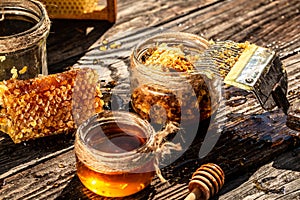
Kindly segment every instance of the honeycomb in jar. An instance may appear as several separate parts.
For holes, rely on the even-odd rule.
[[[164,115],[167,121],[173,121],[180,122],[181,120],[192,121],[200,117],[201,121],[211,116],[212,111],[211,104],[211,100],[208,88],[203,78],[200,74],[192,73],[195,69],[193,65],[193,60],[197,60],[197,58],[186,55],[182,50],[182,46],[174,46],[170,47],[163,44],[160,45],[149,49],[141,55],[140,62],[146,67],[148,67],[158,71],[167,72],[179,72],[178,75],[184,77],[185,84],[190,85],[189,89],[194,91],[185,90],[186,88],[173,88],[173,91],[163,85],[155,84],[143,84],[141,80],[137,87],[132,91],[131,101],[133,109],[143,118],[149,120],[153,120],[157,123],[163,123],[165,120]],[[178,86],[181,87],[182,83],[178,83]],[[193,95],[193,93],[196,97],[196,103]],[[165,84],[168,85],[167,78]]]
[[[65,133],[72,131],[81,123],[94,114],[102,111],[103,102],[101,98],[102,96],[98,83],[98,75],[94,70],[88,69],[73,69],[65,72],[26,80],[11,79],[6,81],[0,82],[0,130],[9,135],[12,139],[14,143],[19,143],[27,140],[56,134]]]
[[[165,43],[159,45],[159,46],[152,49],[148,49],[148,51],[142,58],[143,64],[149,67],[151,67],[161,71],[168,72],[176,71],[179,72],[188,72],[194,70],[194,66],[193,65],[188,59],[185,55],[183,51],[181,46],[172,47],[168,47]]]

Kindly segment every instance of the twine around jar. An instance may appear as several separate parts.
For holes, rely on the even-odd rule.
[[[174,133],[178,132],[180,130],[179,125],[178,123],[174,122],[168,122],[166,126],[162,131],[157,132],[152,141],[148,146],[154,153],[155,151],[155,160],[154,165],[156,173],[161,182],[166,182],[166,179],[162,176],[161,171],[159,167],[159,160],[167,155],[171,154],[171,150],[180,151],[183,149],[179,143],[175,144],[166,140],[167,136]]]
[[[77,158],[93,170],[101,173],[130,172],[134,172],[138,173],[144,170],[139,168],[147,163],[152,164],[154,166],[147,169],[152,171],[154,169],[157,175],[162,182],[166,182],[165,178],[162,175],[159,166],[160,159],[171,153],[172,150],[180,151],[182,149],[180,144],[174,144],[166,139],[169,135],[179,131],[179,125],[174,122],[167,123],[164,129],[155,133],[153,127],[146,121],[139,118],[134,118],[138,121],[128,121],[128,119],[121,118],[117,113],[114,117],[120,120],[125,120],[133,126],[135,124],[143,129],[144,132],[153,133],[148,135],[148,140],[144,146],[134,150],[122,153],[106,153],[92,148],[83,140],[85,133],[93,130],[100,126],[96,122],[101,119],[104,124],[111,122],[113,118],[104,112],[105,117],[99,118],[95,115],[79,127],[76,134],[75,146],[75,150]],[[123,113],[122,115],[130,118],[130,114]]]

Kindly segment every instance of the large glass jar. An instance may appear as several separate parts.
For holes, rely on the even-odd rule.
[[[1,0],[0,3],[0,80],[6,80],[12,78],[26,79],[35,77],[39,74],[47,74],[46,40],[50,29],[50,21],[45,8],[39,1],[31,0]]]
[[[209,43],[204,39],[193,34],[178,32],[169,32],[156,35],[138,44],[134,49],[131,56],[131,87],[132,91],[131,100],[132,109],[143,118],[155,123],[162,124],[169,121],[188,124],[193,123],[197,123],[210,117],[217,108],[219,102],[220,94],[219,80],[207,75],[198,64],[199,55],[208,47]]]
[[[154,153],[148,148],[152,143],[154,139],[154,128],[145,120],[143,120],[135,114],[127,112],[115,111],[105,111],[92,117],[84,123],[80,125],[76,133],[75,146],[75,150],[77,162],[77,173],[79,178],[84,185],[93,192],[102,196],[111,197],[121,197],[130,195],[140,191],[149,185],[155,173],[155,165]]]

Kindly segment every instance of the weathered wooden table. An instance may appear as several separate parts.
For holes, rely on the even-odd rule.
[[[53,20],[51,33],[48,39],[48,56],[49,72],[54,73],[66,70],[73,65],[99,68],[103,71],[101,79],[108,85],[114,80],[114,88],[106,93],[115,92],[115,101],[120,102],[119,96],[126,95],[128,91],[128,72],[129,58],[132,47],[145,38],[164,31],[182,31],[200,35],[207,39],[220,40],[232,40],[238,42],[249,41],[261,46],[269,47],[277,51],[288,72],[289,81],[288,98],[291,103],[300,98],[300,0],[294,0],[178,0],[174,1],[160,0],[123,0],[118,2],[118,17],[115,24],[99,21]],[[208,155],[200,159],[198,155],[201,139],[174,164],[163,169],[162,174],[168,179],[168,183],[160,183],[158,177],[154,179],[150,187],[139,193],[124,199],[182,199],[188,194],[187,185],[192,173],[201,163],[214,162],[222,166],[226,174],[226,184],[215,199],[300,199],[300,133],[287,128],[285,124],[286,117],[279,108],[269,112],[262,110],[252,93],[230,89],[225,89],[225,107],[222,111],[219,119],[224,122],[221,135],[216,145]],[[7,135],[0,133],[0,199],[107,199],[96,195],[84,188],[76,175],[73,147],[74,138],[72,134],[68,135],[61,135],[15,145]]]

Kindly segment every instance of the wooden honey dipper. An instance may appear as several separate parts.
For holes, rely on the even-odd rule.
[[[217,165],[212,163],[209,163],[202,165],[193,173],[191,181],[189,183],[188,187],[190,192],[192,192],[184,199],[187,200],[195,200],[200,199],[207,200],[211,198],[213,196],[221,189],[224,184],[224,182],[225,176],[223,170]]]

